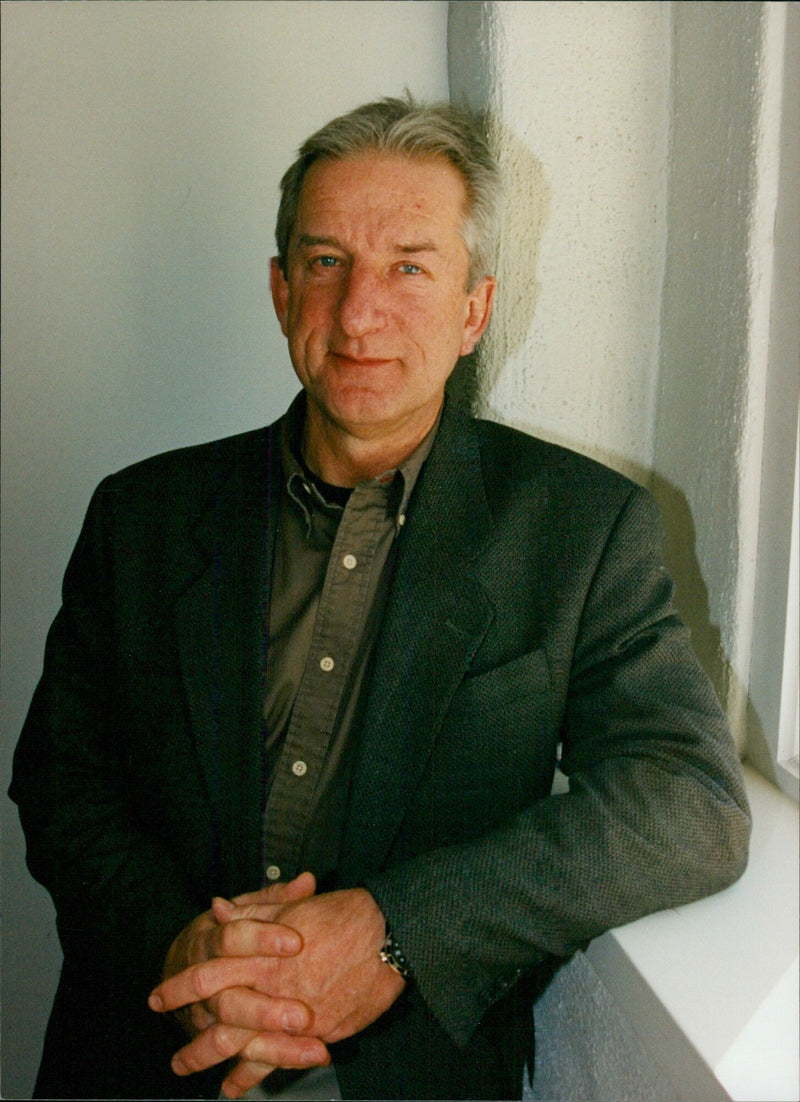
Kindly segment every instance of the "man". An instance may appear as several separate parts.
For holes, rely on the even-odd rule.
[[[30,867],[55,898],[65,964],[47,1036],[37,1094],[60,1097],[194,1097],[305,1089],[301,1071],[332,1064],[344,1098],[518,1098],[532,1047],[532,1001],[555,963],[607,928],[720,889],[742,873],[750,821],[736,755],[721,713],[671,605],[654,506],[645,491],[595,463],[500,426],[473,420],[445,399],[446,378],[488,325],[496,285],[488,268],[498,172],[477,129],[461,112],[387,99],[335,120],[306,142],[283,181],[271,293],[302,392],[285,418],[269,429],[155,458],[106,480],[97,491],[65,579],[63,606],[49,635],[45,670],[18,748],[12,789],[28,836]],[[559,753],[570,793],[550,795]]]

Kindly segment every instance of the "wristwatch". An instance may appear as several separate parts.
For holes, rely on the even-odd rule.
[[[387,924],[385,940],[380,953],[381,960],[392,968],[401,976],[407,980],[411,980],[411,970],[407,960],[401,949],[397,943]]]

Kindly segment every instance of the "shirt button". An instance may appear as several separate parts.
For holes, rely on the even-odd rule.
[[[319,664],[321,669],[325,672],[329,672],[333,670],[335,664],[333,658],[329,656],[326,656],[321,659]]]
[[[351,554],[346,554],[342,561],[344,567],[348,570],[353,570],[357,565],[357,560],[355,556]]]
[[[406,520],[406,515],[403,513],[398,516],[398,523],[401,527],[405,524]]]
[[[300,777],[304,776],[307,771],[307,764],[301,760],[296,760],[291,767],[294,775]]]
[[[281,872],[280,868],[276,865],[269,865],[266,870],[266,875],[268,879],[272,881],[276,881],[280,878]]]

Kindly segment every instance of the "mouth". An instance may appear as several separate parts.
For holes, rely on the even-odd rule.
[[[394,362],[392,358],[385,358],[352,356],[338,352],[331,352],[330,356],[336,363],[344,367],[365,370],[383,367]]]

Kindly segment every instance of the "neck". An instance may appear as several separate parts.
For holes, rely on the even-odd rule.
[[[374,430],[360,436],[328,420],[312,401],[307,401],[306,414],[303,430],[302,453],[307,466],[324,481],[334,486],[353,487],[400,465],[416,450],[436,422],[442,404],[427,415],[389,431]]]

